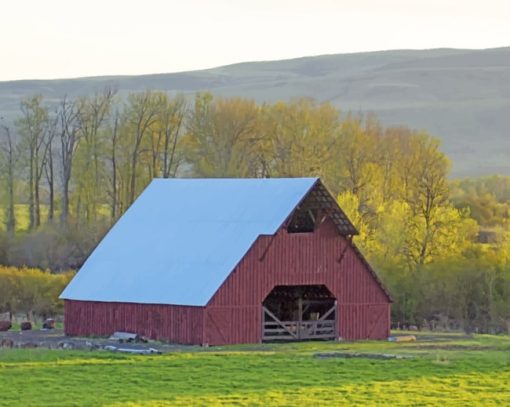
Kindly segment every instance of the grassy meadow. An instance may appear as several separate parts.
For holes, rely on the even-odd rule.
[[[460,335],[445,335],[430,337],[423,335],[414,343],[365,342],[351,343],[326,343],[314,342],[291,344],[221,347],[148,356],[137,356],[96,351],[91,352],[32,350],[0,350],[0,405],[16,406],[37,405],[66,406],[74,405],[115,406],[236,405],[240,406],[273,405],[392,405],[510,405],[510,337],[482,336],[467,338]],[[404,355],[409,358],[384,360],[365,358],[317,358],[316,352],[385,353]]]

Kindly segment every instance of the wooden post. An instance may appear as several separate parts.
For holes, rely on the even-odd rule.
[[[261,310],[261,336],[260,343],[262,343],[264,339],[265,333],[265,309],[264,305],[262,305]]]
[[[303,318],[303,303],[301,295],[298,299],[298,328],[297,326],[298,339],[301,339],[302,322]]]
[[[335,334],[334,340],[337,341],[339,340],[340,336],[340,331],[339,333],[340,328],[340,324],[339,324],[338,320],[340,317],[340,313],[338,307],[338,303],[336,299],[335,298],[334,305],[335,310],[334,327],[334,336]]]

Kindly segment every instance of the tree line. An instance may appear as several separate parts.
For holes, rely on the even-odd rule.
[[[404,325],[440,324],[469,330],[500,331],[507,329],[510,319],[510,290],[504,196],[510,189],[504,178],[486,185],[485,192],[475,193],[476,188],[467,181],[449,182],[450,161],[441,150],[439,141],[424,131],[417,131],[404,127],[384,127],[374,115],[339,111],[330,104],[306,99],[264,104],[241,98],[218,98],[209,93],[198,93],[192,98],[151,91],[133,93],[121,98],[110,88],[90,96],[71,100],[65,97],[51,105],[38,95],[21,101],[19,117],[10,125],[3,123],[0,132],[2,181],[5,233],[0,238],[0,262],[17,266],[27,265],[58,270],[78,268],[106,230],[129,206],[154,177],[273,177],[320,176],[360,231],[357,243],[382,275],[394,297],[393,320]],[[501,228],[494,242],[481,244],[477,241],[480,225]],[[483,199],[491,201],[494,212],[485,205]]]

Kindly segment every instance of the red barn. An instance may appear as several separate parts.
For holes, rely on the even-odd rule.
[[[288,179],[176,179],[154,180],[105,237],[61,295],[65,302],[65,332],[69,335],[109,335],[116,331],[128,331],[156,339],[185,344],[207,344],[216,345],[270,341],[317,339],[384,339],[389,335],[391,298],[376,274],[353,243],[352,238],[357,231],[318,178],[292,178]]]

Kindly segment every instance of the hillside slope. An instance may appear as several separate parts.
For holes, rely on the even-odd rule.
[[[384,124],[400,124],[428,130],[442,139],[444,151],[453,159],[453,176],[499,173],[510,174],[510,132],[508,124],[510,113],[510,47],[484,50],[457,50],[451,49],[419,50],[403,50],[320,56],[278,61],[241,63],[207,70],[180,73],[133,76],[99,77],[56,80],[0,82],[0,115],[10,119],[17,114],[20,98],[28,94],[39,93],[53,101],[66,94],[72,97],[89,94],[107,85],[114,86],[122,94],[147,88],[172,92],[191,93],[202,90],[209,90],[218,95],[253,98],[260,102],[265,101],[287,100],[304,96],[331,102],[343,110],[374,111]]]

